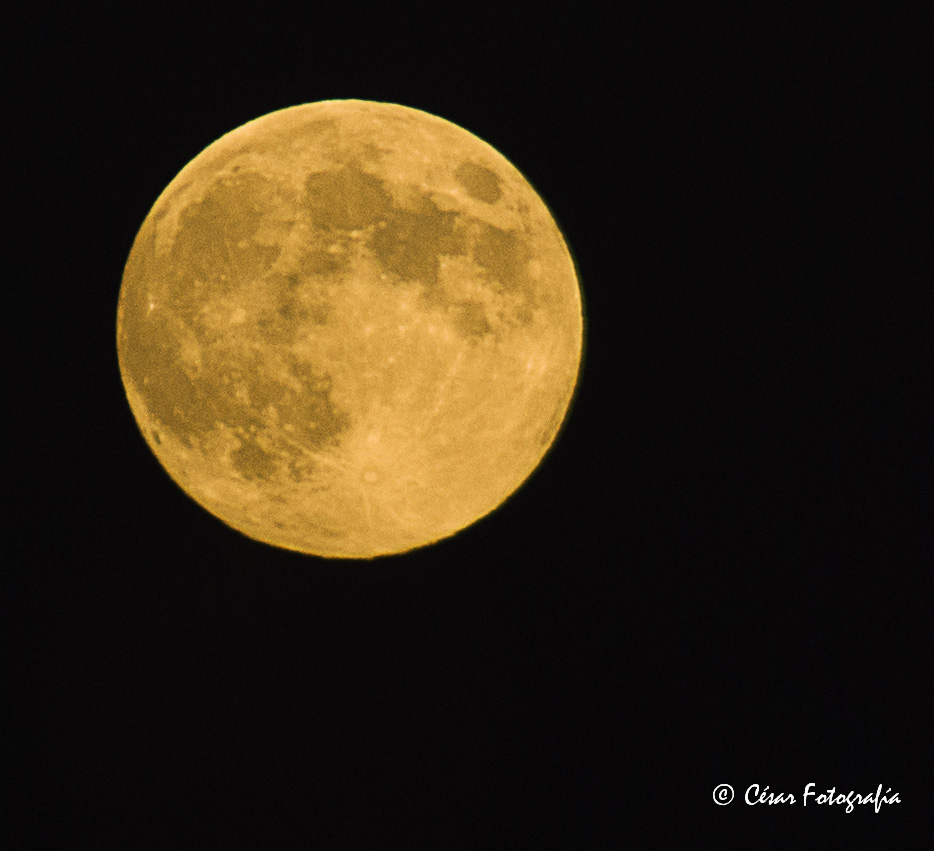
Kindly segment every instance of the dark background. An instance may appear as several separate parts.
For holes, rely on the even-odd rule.
[[[604,20],[580,11],[510,13],[444,4],[434,12],[311,5],[305,12],[206,4],[184,11],[149,4],[104,17],[74,4],[43,4],[41,20],[17,11],[4,28],[6,255],[2,462],[7,508],[0,584],[0,848],[467,848],[908,847],[932,828],[930,575],[934,557],[934,418],[931,411],[930,121],[934,75],[920,22],[883,10],[862,18],[757,10],[738,16],[687,4],[632,6]],[[182,494],[149,452],[126,405],[115,356],[115,313],[123,264],[150,205],[183,165],[222,134],[275,108],[345,97],[397,102],[439,115],[476,133],[517,165],[547,201],[573,250],[586,299],[586,362],[569,420],[545,463],[502,509],[452,539],[407,555],[370,562],[336,563],[273,549],[230,530]],[[806,782],[820,789],[898,791],[903,803],[882,809],[800,806]],[[797,796],[796,806],[746,807],[741,797],[752,782]],[[738,790],[732,806],[716,807],[711,792],[723,782]]]

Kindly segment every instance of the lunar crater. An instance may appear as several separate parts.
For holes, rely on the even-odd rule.
[[[467,192],[473,198],[488,204],[493,204],[502,198],[502,192],[499,179],[492,170],[472,162],[464,162],[455,170],[455,177],[457,181]]]

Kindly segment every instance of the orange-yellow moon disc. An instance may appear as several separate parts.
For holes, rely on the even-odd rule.
[[[155,202],[136,237],[123,277],[117,316],[117,347],[121,374],[132,412],[157,459],[187,494],[229,526],[268,544],[326,557],[367,558],[414,549],[456,533],[499,506],[538,466],[566,415],[579,372],[583,330],[581,296],[572,258],[550,212],[528,182],[500,153],[462,128],[424,112],[398,105],[351,100],[305,104],[265,115],[223,136],[186,165]]]

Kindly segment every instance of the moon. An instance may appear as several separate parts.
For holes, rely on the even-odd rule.
[[[157,199],[138,232],[125,267],[117,309],[117,355],[126,396],[142,435],[167,473],[190,497],[230,527],[267,544],[321,557],[364,559],[405,552],[454,535],[501,505],[539,465],[565,418],[577,383],[583,340],[582,299],[573,259],[551,213],[533,188],[503,155],[465,129],[431,114],[398,104],[334,99],[282,109],[249,122],[218,139],[187,164]]]

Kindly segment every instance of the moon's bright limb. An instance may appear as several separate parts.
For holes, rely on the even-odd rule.
[[[571,400],[580,364],[583,324],[580,292],[572,260],[554,220],[532,187],[501,154],[465,130],[436,116],[398,105],[349,100],[306,104],[265,115],[220,138],[189,163],[159,197],[140,229],[127,262],[118,304],[117,343],[120,368],[130,406],[148,444],[168,473],[192,498],[233,528],[269,544],[327,557],[364,558],[406,551],[452,535],[499,506],[534,470],[553,441]]]

